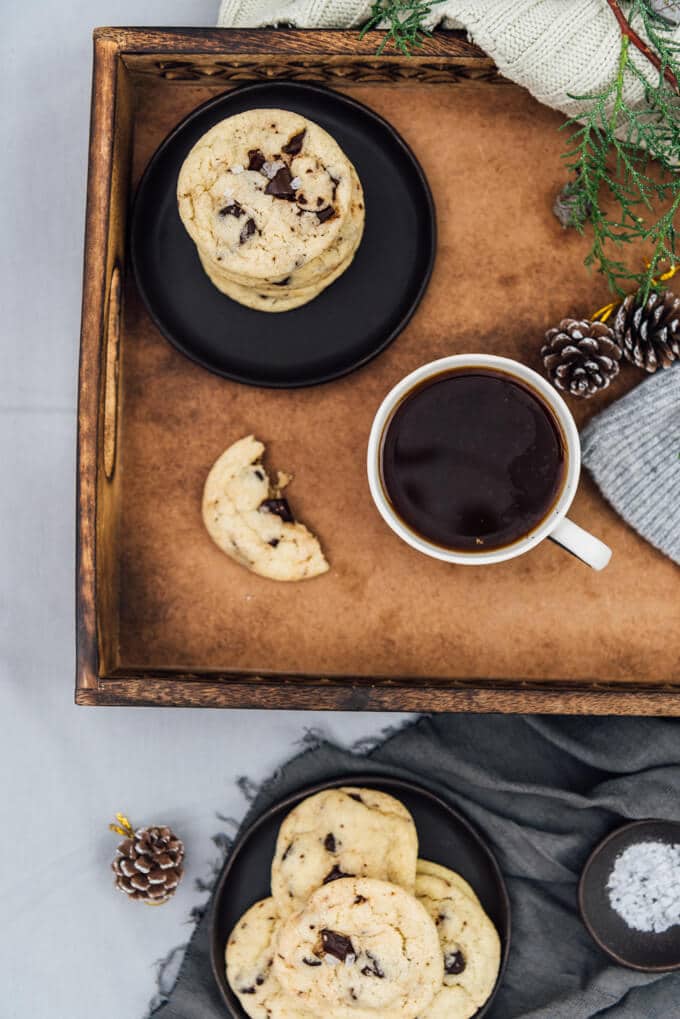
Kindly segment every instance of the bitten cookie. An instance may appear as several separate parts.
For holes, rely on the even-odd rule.
[[[321,886],[343,877],[371,877],[394,883],[413,893],[415,881],[418,841],[415,824],[408,810],[396,799],[384,793],[370,789],[344,787],[322,791],[306,799],[295,807],[284,820],[279,831],[272,868],[271,887],[280,914],[284,916],[303,907],[312,893]]]
[[[419,1019],[470,1019],[488,999],[495,986],[499,970],[501,954],[500,941],[495,928],[476,898],[467,894],[468,885],[459,875],[440,866],[419,860],[416,881],[416,895],[436,924],[443,954],[445,971],[443,986],[429,1007],[420,1014]]]
[[[251,435],[233,444],[220,456],[211,469],[205,482],[202,505],[203,520],[209,535],[223,552],[258,575],[280,581],[296,581],[311,578],[327,572],[328,565],[316,537],[302,524],[294,520],[287,500],[281,497],[281,491],[290,479],[285,475],[279,474],[278,484],[273,485],[261,461],[265,446]]]
[[[336,1019],[414,1019],[425,1011],[442,985],[443,963],[436,927],[423,906],[410,894],[398,886],[371,879],[340,879],[316,891],[302,910],[284,921],[277,939],[273,970],[282,987],[317,1016],[331,1016]]]
[[[317,124],[293,112],[275,109],[255,109],[229,117],[208,131],[193,147],[180,170],[177,191],[179,212],[185,227],[200,250],[227,270],[255,279],[276,278],[293,272],[325,251],[335,239],[350,209],[353,188],[350,163],[334,139]]]
[[[235,926],[227,943],[225,955],[227,981],[251,1019],[316,1019],[311,1013],[298,1006],[297,1002],[285,995],[273,973],[274,942],[278,921],[274,899],[268,898],[257,903],[248,910]]]

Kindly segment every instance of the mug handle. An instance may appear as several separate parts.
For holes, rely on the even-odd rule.
[[[600,540],[567,518],[563,518],[556,526],[549,536],[553,540],[594,570],[599,571],[607,567],[612,555],[612,550]]]

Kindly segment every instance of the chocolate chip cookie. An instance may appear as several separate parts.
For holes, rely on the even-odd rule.
[[[253,1019],[316,1019],[311,1013],[298,1006],[297,1002],[285,994],[273,973],[274,945],[278,922],[275,903],[269,898],[258,902],[248,910],[235,926],[227,943],[225,955],[227,981],[248,1015]]]
[[[344,1019],[413,1019],[425,1011],[442,985],[443,961],[436,927],[424,907],[410,894],[398,886],[373,879],[343,878],[316,890],[303,909],[283,922],[276,941],[273,971],[283,989],[316,1015]]]
[[[210,537],[228,556],[260,576],[279,581],[296,581],[315,577],[326,572],[329,567],[316,537],[301,523],[295,520],[287,500],[281,494],[290,477],[280,473],[276,484],[272,483],[262,462],[265,446],[251,435],[236,442],[221,455],[211,469],[205,482],[202,505],[203,520]]]
[[[272,868],[271,887],[280,914],[284,916],[303,907],[312,893],[320,887],[343,877],[370,877],[392,882],[413,893],[415,880],[418,843],[415,825],[409,812],[396,798],[372,789],[345,787],[323,791],[306,799],[295,807],[284,820],[279,831]]]
[[[315,123],[290,111],[265,109],[248,111],[225,119],[205,134],[187,155],[178,177],[177,196],[180,216],[197,249],[206,272],[219,289],[241,303],[267,311],[280,311],[310,301],[347,268],[363,234],[364,214],[363,192],[355,169],[332,137]],[[271,286],[281,286],[282,293],[268,293]]]
[[[500,941],[496,929],[467,883],[456,873],[438,865],[419,860],[416,881],[416,896],[426,909],[436,925],[444,958],[445,973],[442,987],[429,1007],[419,1015],[419,1019],[470,1019],[488,999],[494,988],[499,971],[501,955]]]

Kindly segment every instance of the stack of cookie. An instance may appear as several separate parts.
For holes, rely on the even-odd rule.
[[[397,799],[375,790],[346,787],[324,791],[303,801],[287,816],[280,829],[271,873],[272,896],[255,904],[236,925],[226,947],[227,980],[248,1015],[254,1019],[452,1019],[470,1019],[487,1000],[495,985],[500,964],[500,938],[471,887],[455,872],[418,858],[418,839],[412,816]]]
[[[345,271],[352,262],[363,233],[365,212],[362,189],[355,168],[334,139],[317,124],[294,112],[271,109],[255,109],[225,119],[200,138],[185,159],[178,178],[177,196],[180,216],[196,247],[205,272],[219,290],[245,306],[268,312],[285,311],[309,302]]]

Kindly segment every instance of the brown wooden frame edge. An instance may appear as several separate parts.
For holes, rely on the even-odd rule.
[[[99,660],[96,609],[96,497],[100,409],[99,398],[101,387],[101,352],[107,281],[105,272],[108,254],[109,192],[113,160],[113,129],[115,114],[115,93],[119,47],[113,39],[95,37],[93,62],[88,175],[86,210],[78,399],[76,524],[76,694],[97,691]]]
[[[360,38],[359,29],[299,29],[287,28],[239,29],[102,27],[94,30],[95,47],[98,42],[111,44],[118,53],[156,54],[170,53],[180,55],[196,53],[217,56],[221,54],[272,54],[304,57],[323,54],[342,56],[374,57],[384,37],[384,32],[373,31]],[[407,57],[397,49],[388,46],[379,59],[392,58],[411,60],[432,57],[458,58],[471,60],[476,64],[494,68],[494,62],[483,50],[467,40],[464,33],[459,31],[438,30],[423,39],[423,45],[415,51],[412,57]]]
[[[532,681],[463,681],[455,682],[421,679],[405,680],[342,677],[317,679],[301,676],[264,677],[245,675],[119,671],[99,680],[96,689],[78,689],[75,702],[81,705],[207,707],[267,709],[428,712],[471,712],[615,715],[655,715],[680,716],[680,696],[670,688],[657,689],[635,686],[624,689],[596,683],[592,685],[543,683]]]

